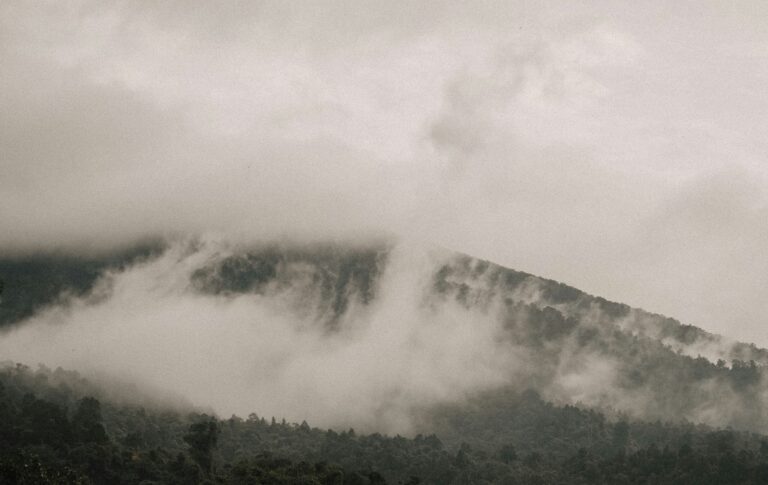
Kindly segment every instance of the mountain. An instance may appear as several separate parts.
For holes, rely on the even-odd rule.
[[[488,339],[477,344],[494,346],[481,350],[505,355],[493,363],[496,383],[483,387],[487,390],[509,386],[537,391],[546,400],[561,404],[574,404],[643,419],[687,420],[712,425],[764,431],[768,425],[764,368],[768,361],[768,351],[749,344],[732,341],[678,321],[590,295],[564,284],[440,249],[429,249],[417,258],[394,246],[350,246],[330,245],[240,247],[196,241],[171,249],[151,245],[96,259],[41,258],[0,260],[0,277],[5,283],[0,320],[5,325],[17,324],[38,309],[69,299],[109,299],[107,282],[133,266],[149,266],[166,256],[172,265],[155,270],[166,273],[183,264],[181,275],[187,291],[223,301],[245,295],[280,302],[280,310],[292,319],[321,328],[324,335],[344,334],[383,312],[380,300],[395,300],[395,307],[418,306],[416,317],[395,313],[376,325],[393,326],[393,319],[414,318],[418,322],[429,321],[442,333],[451,318],[471,322],[456,331],[488,332]],[[404,304],[402,292],[412,301]],[[435,339],[435,333],[418,338]],[[470,393],[484,389],[467,388]]]
[[[3,442],[18,444],[0,451],[0,478],[27,470],[68,480],[165,482],[212,479],[237,483],[296,483],[298,475],[307,483],[466,483],[633,483],[744,483],[764,483],[768,478],[768,454],[765,368],[768,352],[665,317],[593,296],[564,284],[442,249],[403,245],[268,245],[253,247],[198,240],[140,248],[95,258],[48,256],[0,259],[0,278],[4,283],[0,313],[0,359],[60,365],[85,372],[91,382],[63,369],[34,371],[9,361],[0,374],[0,410],[6,414]],[[83,406],[91,410],[90,438],[76,432]],[[194,404],[152,400],[153,389],[181,396]],[[58,424],[58,435],[38,426],[39,419]],[[203,456],[194,446],[212,438]],[[125,390],[123,383],[134,377],[138,387]],[[100,402],[99,419],[87,398]]]

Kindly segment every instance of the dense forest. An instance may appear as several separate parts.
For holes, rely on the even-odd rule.
[[[600,412],[546,403],[533,391],[519,393],[509,390],[468,403],[433,411],[436,433],[411,437],[357,434],[353,429],[339,432],[258,416],[222,418],[188,410],[115,402],[75,372],[42,368],[34,371],[23,365],[6,363],[0,371],[0,483],[181,483],[346,484],[400,483],[461,484],[505,483],[572,484],[625,483],[662,484],[768,484],[768,439],[753,433],[711,429],[702,425],[606,419]]]
[[[50,253],[0,258],[0,328],[9,326],[31,316],[37,311],[66,298],[88,295],[106,272],[121,270],[136,262],[157,256],[165,249],[162,242],[149,242],[119,251],[86,257],[80,257],[64,254]]]
[[[344,427],[320,429],[306,422],[288,423],[280,416],[261,416],[258,408],[247,416],[224,416],[157,397],[145,398],[138,389],[119,392],[91,383],[72,370],[27,367],[8,360],[0,366],[0,483],[85,483],[444,484],[525,483],[542,484],[645,483],[735,484],[768,483],[768,411],[764,407],[766,350],[731,341],[670,319],[587,294],[563,284],[460,255],[450,255],[430,269],[420,300],[424,318],[431,319],[433,309],[462,307],[469,322],[490,322],[499,329],[494,338],[499,350],[519,357],[497,386],[444,401],[410,407],[410,431],[405,436],[363,432]],[[349,249],[330,246],[209,251],[185,269],[185,291],[219,302],[249,294],[259,298],[280,298],[296,318],[321,328],[322,339],[344,338],[345,327],[376,306],[391,256],[387,247]],[[109,297],[114,278],[134,266],[148,265],[165,253],[162,245],[150,245],[120,253],[87,259],[41,256],[0,260],[0,323],[9,334],[38,312],[76,300],[83,306],[95,306]],[[171,264],[197,254],[195,243],[170,256]]]

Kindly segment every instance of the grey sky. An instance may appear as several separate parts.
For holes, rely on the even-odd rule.
[[[11,251],[64,247],[84,251],[109,247],[156,233],[216,232],[239,238],[358,238],[385,233],[427,240],[568,283],[590,292],[669,315],[716,332],[768,345],[764,324],[768,306],[768,220],[766,212],[768,129],[768,4],[762,2],[436,2],[133,2],[2,2],[0,14],[0,248]]]

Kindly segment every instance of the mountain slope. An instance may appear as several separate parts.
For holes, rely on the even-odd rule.
[[[49,274],[57,275],[55,290],[74,288],[64,300],[52,290],[34,293],[32,302],[16,284],[28,261],[0,261],[6,288],[3,306],[7,322],[49,304],[53,305],[0,341],[0,351],[11,354],[17,338],[35,359],[51,358],[71,367],[87,358],[97,359],[101,368],[114,371],[137,365],[133,355],[141,355],[154,387],[168,387],[202,404],[212,386],[220,388],[213,407],[226,411],[228,394],[242,396],[236,408],[245,412],[257,404],[267,409],[283,409],[296,419],[306,417],[331,426],[347,423],[391,430],[411,430],[420,412],[498,389],[533,389],[549,402],[599,409],[611,416],[624,415],[638,419],[688,421],[760,431],[768,428],[764,366],[768,361],[768,351],[720,337],[670,319],[587,294],[566,285],[448,251],[397,246],[269,246],[246,248],[211,242],[193,242],[169,247],[165,252],[135,253],[72,265],[73,271],[60,271],[55,259],[39,261],[34,272],[24,273],[27,287],[45,287]],[[201,339],[184,355],[184,340],[176,341],[172,356],[180,363],[169,362],[161,347],[154,362],[136,333],[162,331],[167,324],[169,336],[188,329],[186,340]],[[81,326],[67,341],[77,345],[90,334],[95,346],[85,347],[79,361],[36,342],[49,325],[62,332]],[[225,332],[235,332],[247,347],[223,349],[198,379],[203,386],[182,383],[178,374],[201,353],[220,352],[205,345],[232,346]],[[284,344],[258,342],[287,331]],[[109,359],[135,345],[135,351],[109,365]],[[116,340],[115,348],[102,348],[105,339]],[[243,373],[242,382],[231,379],[232,370]],[[159,365],[169,368],[163,375],[151,370]],[[236,367],[215,368],[222,359]],[[301,400],[314,395],[314,407]],[[195,325],[177,319],[201,319]],[[344,396],[357,393],[360,397],[351,401]],[[334,377],[346,374],[346,383]],[[85,315],[94,323],[82,324]]]
[[[502,392],[495,397],[484,396],[466,405],[434,410],[432,417],[441,435],[420,435],[410,438],[312,428],[305,422],[297,424],[251,414],[245,420],[236,416],[223,420],[199,412],[151,406],[137,406],[110,399],[98,388],[71,371],[42,369],[34,372],[22,365],[2,365],[0,373],[0,483],[156,483],[383,484],[500,484],[523,483],[586,484],[602,483],[757,484],[768,480],[768,440],[753,433],[714,430],[702,426],[606,420],[600,413],[546,404],[533,393]],[[488,428],[496,428],[495,436],[487,435]]]

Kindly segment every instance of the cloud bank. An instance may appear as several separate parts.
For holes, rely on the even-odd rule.
[[[374,2],[236,2],[214,6],[207,3],[82,2],[6,3],[0,7],[0,249],[7,254],[56,249],[85,252],[103,250],[160,235],[219,233],[233,239],[357,240],[390,235],[430,240],[513,267],[565,281],[594,293],[670,315],[717,332],[765,345],[766,225],[765,133],[768,128],[765,11],[761,1],[737,4],[653,2],[643,8],[596,2],[564,7],[561,3],[479,2],[473,4]]]

